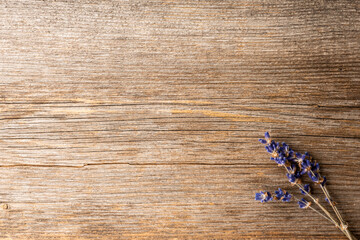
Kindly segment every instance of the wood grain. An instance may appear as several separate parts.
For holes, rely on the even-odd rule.
[[[261,204],[253,201],[255,192],[264,189],[273,190],[279,186],[296,193],[283,176],[283,172],[272,163],[257,140],[267,129],[278,141],[286,141],[297,151],[308,151],[320,162],[323,172],[329,180],[329,189],[354,234],[360,238],[360,177],[359,166],[360,128],[359,39],[360,18],[358,1],[277,1],[273,0],[173,1],[94,1],[90,0],[70,1],[10,1],[0,2],[0,203],[0,239],[275,239],[346,239],[339,231],[312,212],[299,209],[295,203],[277,204]]]

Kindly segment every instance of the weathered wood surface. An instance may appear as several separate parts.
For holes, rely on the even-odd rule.
[[[268,129],[277,140],[289,142],[297,151],[309,151],[321,164],[324,174],[329,178],[329,188],[355,236],[360,237],[360,129],[359,38],[360,18],[358,1],[257,1],[90,1],[14,1],[0,2],[0,203],[0,239],[127,239],[131,238],[180,239],[345,239],[339,231],[314,213],[298,209],[295,203],[266,205],[254,202],[254,192],[264,189],[273,190],[279,186],[297,192],[289,186],[281,170],[275,167],[257,139]]]

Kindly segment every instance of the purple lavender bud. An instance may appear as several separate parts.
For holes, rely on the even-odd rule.
[[[311,203],[312,202],[309,202],[303,198],[299,201],[298,200],[299,207],[303,209],[305,209],[309,207],[310,207]]]
[[[297,179],[294,174],[291,174],[287,173],[286,175],[290,183],[294,184],[294,182],[295,184]]]
[[[300,188],[301,193],[304,195],[305,195],[310,192],[311,189],[309,184],[306,184],[303,186],[304,190],[303,190]]]
[[[319,163],[313,163],[312,165],[312,169],[310,169],[314,172],[318,172],[320,168],[319,165]]]
[[[270,139],[270,135],[269,132],[265,132],[265,139]]]
[[[278,200],[282,200],[284,202],[289,202],[291,199],[292,195],[285,191],[284,191],[280,188],[276,191],[275,192],[277,201]]]
[[[266,192],[260,191],[260,193],[256,193],[255,196],[255,200],[260,201],[263,203],[266,202],[271,201],[274,199],[271,196],[270,192]]]
[[[324,175],[321,183],[321,185],[324,187],[327,181],[326,177]]]
[[[285,157],[279,157],[274,159],[277,164],[282,166],[286,164],[287,161]]]
[[[266,144],[267,142],[267,141],[263,139],[259,139],[259,142],[263,143],[261,144]]]
[[[336,205],[336,202],[331,199],[329,200],[326,196],[325,199],[328,203],[332,205]]]
[[[310,172],[308,172],[308,175],[313,182],[318,183],[319,181],[319,177],[318,173],[314,173],[314,174]]]
[[[291,166],[286,166],[286,169],[292,174],[298,173],[297,172],[297,165],[295,163],[291,163]]]

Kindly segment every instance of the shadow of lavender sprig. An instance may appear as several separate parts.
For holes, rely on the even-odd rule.
[[[270,137],[270,135],[267,131],[265,134],[265,139],[258,139],[261,143],[265,144],[266,151],[271,154],[270,159],[285,169],[287,178],[291,185],[298,187],[301,193],[310,199],[310,201],[305,199],[306,198],[299,199],[284,190],[279,188],[272,194],[266,191],[262,191],[255,194],[255,200],[265,203],[271,201],[276,200],[284,202],[289,202],[293,198],[297,199],[299,207],[303,209],[311,209],[332,223],[351,240],[357,240],[349,230],[348,225],[344,220],[337,208],[335,203],[332,199],[326,186],[327,180],[325,176],[321,176],[320,171],[320,165],[313,160],[311,156],[307,152],[303,154],[294,151],[285,143],[274,142]],[[324,206],[320,203],[318,199],[313,196],[311,192],[311,188],[309,184],[302,184],[302,176],[308,176],[311,181],[320,187],[325,196],[326,202],[330,205],[336,216],[335,219],[330,212],[326,210]],[[315,209],[312,203],[314,203],[321,211]]]

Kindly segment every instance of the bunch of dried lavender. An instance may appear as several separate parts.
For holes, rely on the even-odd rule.
[[[326,177],[321,175],[319,171],[320,169],[319,164],[315,162],[308,153],[302,154],[295,152],[285,143],[276,142],[271,139],[269,133],[265,132],[265,139],[258,139],[261,143],[265,144],[265,148],[271,155],[270,159],[276,162],[279,166],[284,168],[288,179],[292,186],[298,187],[301,193],[309,198],[310,200],[303,198],[300,200],[295,197],[298,201],[299,207],[303,209],[311,209],[326,219],[331,222],[351,240],[356,240],[356,239],[349,230],[347,224],[340,214],[326,187]],[[313,183],[319,186],[325,195],[325,200],[332,208],[337,218],[334,218],[319,201],[319,200],[312,195],[310,185],[302,183],[301,179],[303,175],[307,175]],[[274,200],[279,200],[285,202],[289,202],[293,196],[286,191],[279,188],[275,193],[273,198],[271,192],[263,191],[255,194],[255,200],[263,202],[268,202]],[[320,211],[315,209],[312,205],[312,202],[319,207]]]

